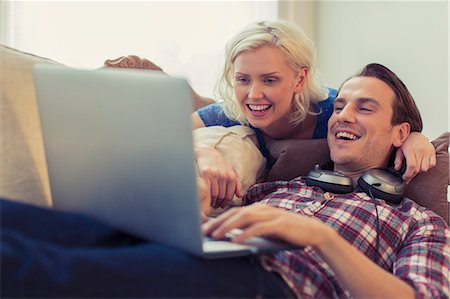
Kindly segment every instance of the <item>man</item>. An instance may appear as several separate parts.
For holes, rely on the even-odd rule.
[[[306,184],[302,177],[288,182],[274,182],[255,185],[244,198],[248,206],[230,210],[204,225],[205,233],[221,239],[231,228],[242,228],[244,233],[233,238],[238,242],[255,235],[281,239],[297,245],[300,249],[252,257],[217,260],[202,260],[154,243],[146,243],[129,237],[101,224],[78,215],[60,213],[2,202],[2,293],[8,296],[170,297],[282,297],[292,296],[321,298],[340,297],[377,297],[381,298],[448,297],[450,231],[442,219],[405,198],[397,205],[373,198],[356,187],[354,192],[347,194],[334,194]],[[389,70],[377,63],[365,67],[360,73],[343,84],[335,101],[333,114],[328,125],[328,140],[335,171],[356,180],[370,168],[387,168],[392,151],[401,145],[411,131],[420,131],[422,126],[420,116],[410,94],[399,79]],[[208,212],[210,200],[208,186],[201,181],[200,185],[203,212]],[[15,222],[19,215],[26,215],[42,221],[41,228]],[[52,235],[43,230],[56,225],[66,234]]]

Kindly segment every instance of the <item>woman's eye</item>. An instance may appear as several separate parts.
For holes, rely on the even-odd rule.
[[[250,82],[248,78],[244,77],[236,77],[235,80],[237,83],[242,85],[244,84],[248,84]]]
[[[267,85],[272,85],[276,83],[277,81],[277,79],[275,78],[266,78],[265,80],[264,78],[264,83]]]

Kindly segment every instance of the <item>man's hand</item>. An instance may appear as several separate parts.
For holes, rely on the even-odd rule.
[[[332,228],[315,218],[289,212],[282,209],[259,204],[253,204],[245,207],[234,208],[203,224],[203,232],[215,238],[220,239],[233,228],[241,228],[244,232],[233,237],[231,241],[240,242],[251,236],[261,236],[279,239],[300,247],[313,246],[316,251],[332,269],[343,284],[355,298],[414,298],[414,289],[408,284],[381,268],[370,260],[360,251],[351,245]],[[385,288],[379,288],[380,285],[390,286]]]
[[[208,146],[196,147],[196,154],[197,164],[200,176],[205,179],[210,187],[211,197],[211,206],[215,208],[219,207],[223,208],[227,206],[234,196],[241,197],[243,196],[242,191],[242,186],[240,178],[238,174],[234,169],[222,156],[218,151],[213,148]]]
[[[257,203],[244,207],[233,208],[216,217],[203,225],[203,231],[206,235],[210,235],[214,238],[218,239],[222,239],[226,233],[235,228],[239,228],[243,230],[242,234],[237,235],[233,237],[232,241],[239,243],[252,236],[259,236],[272,238],[281,240],[300,247],[309,245],[318,247],[324,243],[329,233],[334,233],[332,229],[317,219],[300,215],[277,208]]]
[[[434,147],[422,133],[418,132],[412,132],[401,147],[402,148],[397,149],[394,165],[396,170],[400,170],[405,157],[407,167],[403,177],[406,183],[408,183],[420,172],[425,172],[436,165],[436,152]]]

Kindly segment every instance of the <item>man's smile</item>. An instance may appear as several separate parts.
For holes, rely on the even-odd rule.
[[[361,137],[360,136],[349,132],[342,131],[339,131],[335,133],[335,135],[336,139],[341,140],[346,140],[348,141],[353,140],[357,140]]]

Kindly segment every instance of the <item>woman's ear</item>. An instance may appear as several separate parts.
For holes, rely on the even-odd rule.
[[[394,135],[393,145],[396,147],[401,147],[406,140],[410,134],[411,127],[409,123],[405,122],[402,123],[397,125],[395,125],[393,129],[395,130]]]
[[[302,67],[297,77],[297,82],[295,88],[295,92],[300,92],[303,90],[306,79],[308,75],[308,70],[306,67]]]

